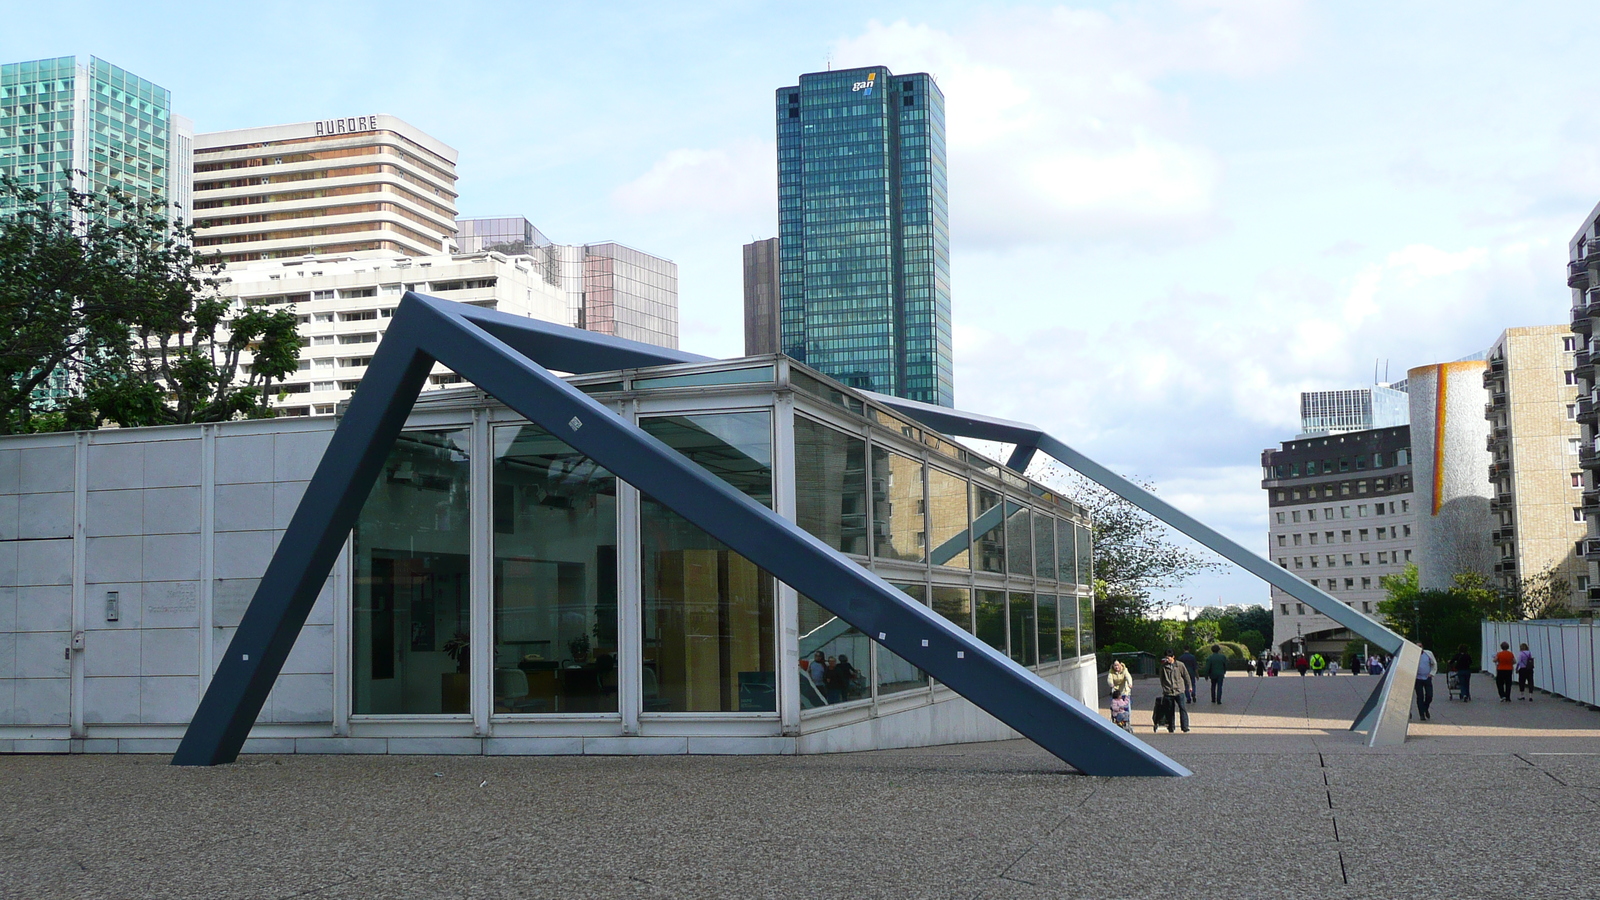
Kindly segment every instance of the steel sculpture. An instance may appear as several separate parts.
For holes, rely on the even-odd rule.
[[[1228,538],[1034,426],[873,393],[873,399],[943,434],[1012,444],[1016,447],[1006,465],[1020,473],[1025,470],[1035,453],[1041,451],[1130,502],[1227,559],[1393,655],[1394,662],[1377,684],[1350,729],[1367,732],[1367,746],[1403,744],[1407,731],[1411,695],[1421,649],[1372,618]]]
[[[1189,775],[1189,771],[889,584],[555,376],[551,369],[575,374],[694,361],[705,358],[409,293],[404,298],[338,426],[172,761],[177,765],[219,765],[235,760],[434,363],[442,364],[652,497],[1080,771],[1095,775]]]

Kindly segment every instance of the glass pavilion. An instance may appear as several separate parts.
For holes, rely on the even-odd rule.
[[[793,735],[961,699],[918,670],[543,430],[473,388],[424,394],[383,470],[351,538],[347,709],[351,733],[504,736]],[[1093,681],[1090,523],[1083,508],[782,355],[576,376],[571,383],[968,631],[1076,695]]]

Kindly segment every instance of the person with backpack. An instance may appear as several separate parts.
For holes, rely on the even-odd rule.
[[[1188,668],[1178,660],[1173,650],[1165,651],[1159,675],[1162,694],[1156,702],[1156,711],[1154,717],[1155,731],[1164,723],[1169,733],[1174,731],[1174,705],[1181,720],[1182,731],[1186,733],[1191,729],[1185,699],[1194,691],[1194,684]]]
[[[1534,668],[1534,658],[1527,643],[1521,643],[1515,662],[1518,679],[1518,700],[1524,700],[1533,701],[1533,694],[1535,690],[1533,682]]]
[[[1322,676],[1327,665],[1326,660],[1320,652],[1314,652],[1311,656],[1309,662],[1309,666],[1314,676]]]

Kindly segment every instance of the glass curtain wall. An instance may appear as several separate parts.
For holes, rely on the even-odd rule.
[[[970,568],[971,523],[968,507],[968,484],[966,479],[931,466],[928,470],[928,499],[927,504],[930,533],[930,560],[933,565],[965,569]]]
[[[1005,563],[1004,545],[1005,531],[1001,493],[974,482],[972,486],[972,514],[971,531],[974,542],[975,570],[981,572],[1003,574]]]
[[[463,715],[471,712],[469,597],[470,551],[469,430],[453,429],[402,433],[394,445],[353,529],[352,654],[352,713],[359,715]]]
[[[867,556],[866,441],[800,416],[794,418],[795,459],[803,462],[795,466],[796,521],[803,528],[840,552],[861,556]]]
[[[775,580],[757,566],[649,496],[640,495],[642,587],[642,691],[644,712],[776,712]],[[770,411],[652,417],[640,419],[640,427],[764,505],[772,505],[772,423]]]
[[[926,552],[923,489],[923,464],[918,460],[875,445],[871,447],[874,554],[878,559],[914,562],[924,561]]]
[[[618,711],[617,478],[543,429],[534,425],[510,425],[493,428],[493,565],[494,707],[495,713],[614,713]]]
[[[875,658],[877,673],[877,687],[879,696],[925,688],[928,684],[928,677],[925,672],[883,646],[874,642]],[[921,604],[927,604],[927,587],[922,584],[891,583],[897,588]]]

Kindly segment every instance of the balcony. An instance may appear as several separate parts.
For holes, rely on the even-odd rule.
[[[1591,320],[1586,307],[1578,306],[1571,309],[1571,330],[1576,333],[1587,335],[1591,333]]]
[[[1492,376],[1503,376],[1506,370],[1506,360],[1502,357],[1498,357],[1489,360],[1485,377],[1486,387],[1489,380]]]
[[[1490,498],[1489,503],[1489,508],[1491,512],[1497,512],[1511,510],[1514,504],[1514,495],[1508,492],[1502,493]]]
[[[1583,490],[1582,494],[1581,505],[1585,512],[1600,512],[1600,488],[1591,488]]]
[[[1592,447],[1586,446],[1580,446],[1578,455],[1580,468],[1588,470],[1600,469],[1600,458]]]
[[[1509,460],[1494,460],[1489,467],[1489,474],[1491,481],[1510,473],[1510,465]]]
[[[1587,599],[1591,601],[1600,601],[1600,587],[1592,587],[1587,589]]]
[[[1589,538],[1584,540],[1584,554],[1586,559],[1593,559],[1600,558],[1600,538]]]
[[[1503,526],[1491,532],[1491,541],[1497,544],[1511,542],[1515,537],[1515,530],[1514,526]]]
[[[1591,256],[1586,258],[1570,261],[1568,267],[1568,286],[1577,289],[1587,289],[1589,282],[1589,270],[1592,265],[1600,264],[1600,258]]]

